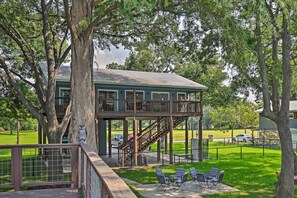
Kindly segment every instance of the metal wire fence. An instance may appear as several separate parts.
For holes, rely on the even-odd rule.
[[[15,145],[13,146],[0,146],[0,188],[15,188],[15,190],[19,190],[20,187],[27,186],[36,186],[59,185],[66,184],[70,185],[73,183],[72,178],[73,163],[71,161],[71,154],[73,148],[78,148],[78,145],[62,145],[64,146],[56,145]]]
[[[219,145],[217,142],[216,146],[210,146],[206,143],[201,151],[198,149],[188,149],[187,153],[185,149],[172,149],[172,163],[182,163],[199,162],[199,156],[201,152],[203,160],[221,160],[242,159],[246,159],[258,157],[263,157],[272,155],[280,157],[281,153],[278,145],[266,144],[239,143],[228,144],[224,144],[222,141]],[[133,156],[135,155],[131,155],[129,161],[124,165],[130,167],[136,166],[157,165],[166,165],[170,164],[170,150],[160,149],[160,153],[155,150],[147,150],[139,155],[138,154],[137,165]],[[103,155],[100,156],[108,165],[113,167],[117,166],[121,166],[121,162],[122,154],[119,148],[113,148],[111,154]]]

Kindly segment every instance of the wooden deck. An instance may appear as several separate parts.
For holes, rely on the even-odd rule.
[[[62,188],[52,188],[54,189],[50,189],[32,190],[25,191],[7,192],[2,192],[0,193],[0,197],[7,198],[82,198],[82,196],[78,189]]]

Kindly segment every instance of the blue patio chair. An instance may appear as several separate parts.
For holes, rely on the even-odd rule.
[[[212,184],[211,187],[218,187],[218,188],[223,184],[221,183],[224,177],[224,171],[220,171],[220,173],[216,176],[218,177],[213,178],[211,181]]]
[[[208,181],[206,177],[206,174],[202,172],[197,172],[196,175],[197,186],[195,187],[201,186],[199,187],[203,187],[207,186],[208,188]]]
[[[181,190],[185,190],[183,188],[183,185],[186,189],[188,187],[186,186],[187,176],[189,175],[186,174],[182,175],[179,179],[175,180],[175,182],[174,183],[177,188],[178,186]]]
[[[157,189],[157,190],[162,189],[165,191],[166,191],[166,190],[170,185],[170,183],[167,179],[163,174],[157,174],[158,183],[159,185]]]
[[[218,168],[216,168],[212,167],[211,169],[210,167],[210,170],[208,174],[206,174],[207,179],[212,180],[212,179],[217,177],[218,173],[219,173]]]
[[[186,174],[185,169],[183,168],[178,168],[176,174],[175,174],[173,179],[175,180],[180,179]]]
[[[190,170],[190,174],[192,178],[192,181],[189,183],[193,183],[193,182],[197,183],[197,179],[196,181],[197,177],[197,173],[195,169],[195,167],[191,167]]]

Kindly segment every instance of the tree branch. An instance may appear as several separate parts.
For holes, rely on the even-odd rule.
[[[38,108],[34,107],[26,98],[18,83],[16,81],[11,72],[8,68],[8,67],[5,62],[5,61],[1,56],[0,59],[0,65],[4,70],[8,78],[9,84],[14,87],[17,92],[19,97],[23,104],[32,114],[39,122],[45,125],[46,123],[45,119],[43,117],[38,110]]]

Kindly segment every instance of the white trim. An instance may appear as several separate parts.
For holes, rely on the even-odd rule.
[[[124,107],[125,105],[125,111],[129,110],[127,108],[127,100],[126,102],[127,98],[127,92],[129,91],[130,92],[134,92],[134,90],[126,90],[125,91],[124,99],[125,101]],[[142,100],[145,100],[145,91],[143,90],[135,90],[137,92],[142,92],[143,93],[143,97]],[[134,102],[134,97],[133,100]]]
[[[58,90],[59,94],[58,92],[59,97],[65,97],[63,96],[62,95],[62,90],[69,90],[71,93],[71,88],[67,87],[59,87],[59,92]],[[58,104],[61,105],[64,105],[64,103],[62,104],[62,102],[59,98]],[[69,100],[71,96],[69,94]]]
[[[67,87],[59,87],[59,93],[58,93],[60,98],[61,96],[62,98],[61,92],[62,94],[61,90],[71,90],[71,88]]]
[[[176,102],[177,100],[178,102],[178,96],[179,94],[183,94],[185,96],[185,100],[187,100],[187,93],[185,92],[177,92]]]
[[[168,96],[168,100],[167,98],[168,102],[170,100],[169,96],[169,92],[162,92],[152,91],[151,94],[151,100],[153,100],[153,94],[156,93],[163,94],[167,94]]]
[[[137,92],[142,92],[143,94],[143,98],[142,98],[144,101],[145,97],[145,91],[143,90],[134,90]],[[127,97],[126,99],[127,93],[128,91],[133,92],[135,91],[133,90],[125,90],[125,96],[124,97],[126,101]]]
[[[118,108],[113,110],[115,111],[119,111],[119,90],[105,89],[97,89],[98,97],[96,100],[99,99],[100,95],[99,91],[100,93],[100,91],[111,92],[116,92],[117,97],[115,98],[116,100],[116,107]]]

